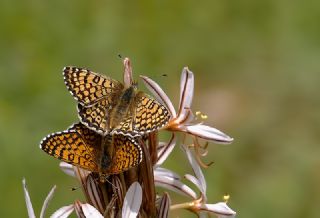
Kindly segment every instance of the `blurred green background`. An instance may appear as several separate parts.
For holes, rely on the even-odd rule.
[[[73,65],[104,73],[118,80],[122,79],[122,64],[117,54],[131,57],[136,79],[140,73],[155,78],[177,105],[179,93],[179,78],[182,67],[187,65],[195,74],[195,97],[192,110],[200,110],[209,116],[207,123],[220,129],[235,138],[233,145],[220,145],[210,144],[210,153],[204,160],[216,162],[205,173],[208,184],[208,196],[211,203],[220,201],[225,193],[232,195],[228,205],[238,213],[238,217],[254,218],[259,217],[320,217],[317,208],[320,201],[320,148],[319,144],[320,134],[319,92],[320,72],[320,2],[315,0],[299,1],[280,0],[260,1],[249,0],[239,1],[130,1],[87,1],[83,0],[27,1],[2,0],[0,4],[0,73],[0,144],[1,152],[0,165],[1,171],[0,190],[1,196],[0,217],[27,217],[21,181],[26,178],[35,211],[39,214],[43,200],[54,183],[58,188],[48,210],[48,215],[60,207],[71,203],[82,195],[80,190],[73,192],[69,189],[78,185],[75,181],[61,172],[58,166],[58,161],[42,152],[38,147],[40,140],[49,133],[63,130],[77,120],[75,102],[67,91],[63,82],[61,71],[64,66]],[[180,163],[186,159],[177,147],[165,166],[182,174],[192,171]],[[172,216],[185,217],[188,213],[177,210]],[[178,203],[181,199],[173,198],[173,202]]]

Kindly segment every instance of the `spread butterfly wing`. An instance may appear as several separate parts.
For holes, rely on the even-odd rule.
[[[85,106],[90,106],[95,104],[104,98],[111,95],[111,94],[123,89],[123,85],[119,82],[110,78],[91,71],[87,69],[72,67],[68,66],[63,69],[63,74],[65,83],[68,89],[75,99],[81,104]]]
[[[112,174],[117,174],[136,166],[142,161],[143,153],[142,154],[142,149],[140,146],[133,138],[122,135],[113,135],[113,143],[114,149],[113,164],[107,173]]]
[[[40,148],[47,153],[52,156],[59,159],[76,166],[92,171],[98,172],[99,166],[98,162],[100,153],[99,150],[101,149],[98,142],[100,136],[92,131],[88,130],[84,130],[81,124],[75,124],[66,131],[54,133],[49,135],[42,140],[40,144]]]
[[[78,104],[78,114],[81,122],[89,128],[101,134],[104,134],[109,132],[110,108],[106,108],[107,100],[103,100],[92,106],[90,107],[86,107],[80,104]]]
[[[134,120],[133,121],[133,128],[135,131],[142,132],[151,132],[159,129],[165,126],[169,122],[170,118],[170,114],[167,108],[161,104],[157,101],[153,99],[149,96],[141,92],[137,95],[137,103]]]
[[[119,134],[128,135],[132,137],[140,136],[147,133],[157,130],[165,126],[169,122],[170,118],[170,114],[167,108],[146,94],[142,92],[138,92],[136,96],[136,102],[135,107],[132,108],[132,112],[128,114],[126,118],[114,129],[112,133]]]

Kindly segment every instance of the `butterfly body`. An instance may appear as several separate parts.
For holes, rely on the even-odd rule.
[[[118,102],[115,106],[111,111],[110,122],[110,129],[113,129],[117,127],[120,123],[124,121],[124,118],[129,114],[133,114],[133,112],[135,104],[135,97],[137,93],[136,88],[132,86],[123,91],[123,92],[119,98]]]
[[[71,164],[93,172],[107,175],[120,173],[137,165],[142,161],[142,149],[132,138],[121,135],[112,135],[102,136],[87,128],[81,123],[75,124],[65,131],[52,134],[49,135],[42,140],[40,144],[40,148],[50,155]]]
[[[135,85],[125,88],[123,84],[106,76],[95,73],[87,69],[72,67],[65,67],[63,72],[65,83],[70,92],[78,102],[78,112],[81,122],[89,128],[102,135],[113,134],[120,134],[132,137],[138,137],[161,128],[167,124],[170,118],[170,114],[166,108],[158,102],[146,94],[137,90]]]

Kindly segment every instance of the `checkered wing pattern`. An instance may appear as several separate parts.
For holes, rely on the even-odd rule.
[[[166,125],[170,119],[170,115],[167,109],[158,102],[142,92],[138,92],[132,96],[131,102],[126,105],[121,105],[120,99],[123,99],[127,93],[121,83],[108,77],[93,72],[87,69],[72,67],[66,67],[63,72],[65,83],[67,87],[76,100],[79,102],[78,107],[79,116],[82,123],[92,130],[104,135],[109,133],[126,135],[133,137],[139,136],[159,129]],[[117,124],[110,129],[110,120],[114,120],[115,118],[109,116],[115,111],[117,115],[119,113],[118,109],[124,106],[130,107],[128,111],[121,118]]]
[[[138,165],[142,160],[143,155],[142,150],[142,149],[139,145],[133,138],[122,135],[113,135],[113,144],[115,151],[114,150],[113,163],[114,163],[111,167],[109,171],[109,174],[117,174],[127,170]]]
[[[109,132],[110,113],[111,109],[107,107],[108,103],[107,100],[102,100],[96,104],[91,106],[92,107],[86,107],[80,104],[78,104],[78,114],[81,122],[89,128],[99,133],[100,134],[104,134]]]
[[[158,102],[146,94],[142,92],[138,92],[135,98],[136,104],[135,102],[135,107],[133,107],[131,111],[123,121],[113,130],[112,134],[119,134],[128,135],[132,137],[140,136],[153,131],[157,130],[165,126],[169,122],[170,118],[170,114],[167,109],[167,108],[162,105]]]
[[[90,171],[97,172],[99,171],[99,162],[101,154],[101,136],[94,132],[86,128],[80,124],[75,124],[66,131],[54,133],[49,135],[42,140],[40,144],[40,148],[47,153],[52,156],[66,162]]]
[[[123,89],[123,85],[119,82],[110,78],[91,71],[87,69],[72,67],[68,66],[63,69],[63,74],[65,83],[68,89],[75,99],[81,104],[85,106],[90,106],[95,104],[102,99],[115,93],[119,93]]]

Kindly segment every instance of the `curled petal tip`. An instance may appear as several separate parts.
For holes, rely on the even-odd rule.
[[[208,126],[200,124],[195,124],[197,125],[191,125],[186,128],[189,133],[199,137],[207,140],[214,141],[221,144],[230,144],[233,140],[234,139],[219,130],[215,128]]]
[[[50,201],[52,198],[56,188],[56,186],[53,186],[53,187],[47,196],[43,204],[40,214],[40,218],[43,218],[46,210]]]
[[[200,209],[204,211],[206,211],[211,212],[216,214],[220,217],[234,217],[236,214],[236,212],[231,209],[225,202],[218,202],[220,203],[212,204],[206,204],[202,205]]]
[[[181,75],[180,86],[180,96],[179,113],[179,118],[182,120],[184,120],[187,113],[187,112],[185,111],[190,110],[192,102],[194,91],[194,76],[192,72],[187,68],[184,68],[182,71]]]
[[[31,201],[31,199],[29,193],[27,189],[26,181],[24,177],[22,181],[24,193],[26,205],[28,213],[28,216],[32,218],[33,218],[37,217],[35,215]]]
[[[183,67],[183,70],[189,71],[189,67],[188,66],[184,66],[186,67]]]

